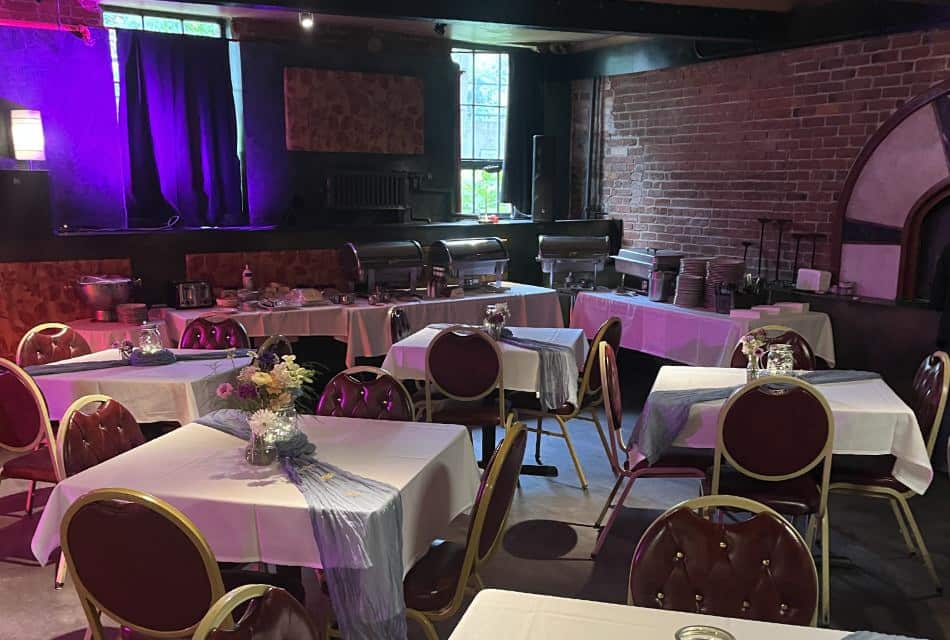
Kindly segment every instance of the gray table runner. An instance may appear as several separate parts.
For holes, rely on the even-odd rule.
[[[573,347],[513,336],[503,336],[501,341],[514,346],[534,351],[539,354],[539,398],[543,409],[555,410],[567,402],[577,407],[577,377],[578,371]]]
[[[636,424],[632,439],[651,465],[656,463],[665,452],[670,448],[685,426],[692,406],[698,403],[726,399],[744,384],[730,387],[704,389],[664,390],[651,392]],[[815,385],[876,379],[881,377],[878,373],[842,370],[828,370],[807,372],[797,377]]]
[[[24,370],[33,377],[66,373],[72,373],[115,368],[129,366],[134,366],[128,359],[114,360],[55,363],[25,367]],[[247,357],[255,351],[247,349],[239,349],[233,352],[226,350],[216,350],[203,353],[179,354],[175,355],[175,360],[158,364],[144,364],[140,366],[164,366],[179,361],[219,360],[230,358],[242,358]]]
[[[407,632],[403,591],[402,528],[402,502],[398,490],[386,484],[354,474],[314,458],[315,448],[302,433],[296,439],[277,448],[283,471],[306,498],[314,535],[327,579],[334,610],[344,638],[356,640],[405,640]],[[197,422],[248,441],[250,430],[245,414],[239,410],[223,409],[203,416]]]

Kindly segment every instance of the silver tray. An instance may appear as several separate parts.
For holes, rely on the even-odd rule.
[[[736,640],[732,634],[722,629],[710,626],[698,625],[692,625],[679,629],[675,634],[675,640]]]

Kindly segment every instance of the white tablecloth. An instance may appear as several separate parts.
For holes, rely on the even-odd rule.
[[[219,562],[260,562],[318,568],[322,566],[304,496],[277,467],[250,467],[244,460],[245,442],[225,433],[192,423],[63,481],[53,489],[31,542],[35,558],[45,563],[59,543],[59,523],[71,503],[91,490],[107,487],[125,487],[144,491],[170,502],[193,521],[205,537]],[[456,516],[471,506],[480,480],[467,430],[460,426],[307,416],[300,419],[300,427],[316,446],[318,458],[356,474],[390,484],[399,490],[403,506],[404,569],[408,570]]]
[[[250,358],[238,358],[233,360],[224,359],[183,361],[168,365],[141,367],[124,366],[115,368],[37,376],[35,380],[45,396],[51,419],[58,420],[73,401],[86,394],[104,394],[114,398],[127,407],[139,422],[174,421],[185,424],[215,409],[223,408],[224,402],[216,397],[216,387],[223,382],[234,380],[237,370],[250,362]],[[114,348],[55,363],[60,364],[76,362],[114,360],[122,359],[119,351]],[[206,351],[173,349],[173,353],[209,353]]]
[[[425,380],[425,356],[428,345],[442,327],[426,327],[392,346],[383,363],[383,368],[389,371],[399,379]],[[533,392],[539,392],[539,352],[498,341],[502,356],[504,386],[506,390]],[[583,366],[589,347],[582,331],[578,329],[511,327],[514,337],[559,344],[573,349],[579,369]]]
[[[767,325],[784,325],[800,333],[809,343],[817,354],[832,366],[836,363],[831,323],[827,314],[815,312],[797,313],[784,313],[755,320],[736,318],[701,309],[678,307],[672,304],[652,302],[646,296],[620,296],[614,293],[583,292],[578,295],[572,311],[571,326],[584,329],[588,337],[592,337],[603,322],[612,316],[620,318],[623,328],[621,346],[678,362],[699,366],[729,366],[734,349],[740,338],[754,328]]]
[[[923,494],[931,483],[933,472],[924,441],[913,412],[882,379],[817,385],[818,389],[828,401],[835,421],[834,454],[872,455],[893,454],[897,458],[893,471],[895,477],[917,493]],[[740,369],[666,366],[661,368],[651,391],[730,387],[745,384],[746,372]],[[685,428],[673,445],[696,448],[714,448],[716,444],[718,413],[724,401],[713,401],[693,405]],[[764,417],[763,426],[767,428],[768,422]]]
[[[468,293],[463,297],[413,301],[397,301],[388,305],[371,306],[362,298],[352,306],[332,305],[285,311],[229,313],[230,316],[242,323],[251,337],[263,337],[280,333],[289,336],[328,336],[335,337],[347,343],[347,363],[352,365],[357,357],[384,356],[392,345],[388,310],[395,305],[405,311],[412,329],[417,330],[430,324],[442,322],[481,324],[486,304],[508,302],[511,317],[509,322],[511,326],[563,327],[563,322],[558,295],[554,290],[530,285],[506,282],[507,291],[500,293]],[[171,310],[165,314],[170,338],[176,345],[188,321],[199,316],[220,313],[218,309],[199,309],[195,310]]]
[[[99,322],[86,319],[68,322],[70,326],[83,336],[94,352],[112,348],[113,344],[117,342],[121,343],[127,340],[137,345],[140,333],[140,325],[115,322]],[[177,340],[172,344],[163,325],[159,324],[162,339],[164,346],[177,346]]]
[[[714,626],[730,632],[738,640],[839,640],[849,634],[842,631],[769,623],[663,610],[489,589],[481,591],[475,598],[451,635],[449,640],[483,640],[488,637],[509,640],[672,640],[676,631],[690,625]]]

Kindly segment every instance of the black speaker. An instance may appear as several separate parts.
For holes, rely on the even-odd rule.
[[[48,174],[44,171],[0,170],[0,234],[10,237],[25,239],[45,238],[52,235]]]
[[[555,219],[554,213],[556,146],[556,140],[555,136],[535,135],[533,139],[532,184],[532,205],[531,212],[533,221],[551,221]]]

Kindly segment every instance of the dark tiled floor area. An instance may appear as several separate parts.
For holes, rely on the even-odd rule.
[[[595,535],[591,525],[614,481],[592,424],[577,421],[570,426],[591,485],[589,492],[581,492],[562,441],[546,439],[543,457],[562,471],[558,479],[524,477],[514,503],[504,544],[483,576],[490,587],[623,603],[629,563],[636,540],[660,510],[697,493],[696,481],[645,480],[637,484],[602,553],[594,561],[589,558]],[[887,504],[836,496],[831,503],[832,553],[849,558],[851,565],[832,569],[832,626],[847,629],[867,629],[933,639],[950,638],[950,599],[936,595],[922,563],[907,554]],[[28,547],[38,516],[27,517],[22,513],[24,484],[6,481],[0,484],[0,639],[9,640],[82,638],[84,619],[71,585],[56,593],[52,588],[54,566],[37,567]],[[950,479],[940,474],[926,495],[910,501],[941,576],[950,576]],[[646,359],[627,358],[620,364],[629,388],[625,397],[631,407],[629,426],[657,365]],[[448,538],[463,539],[467,522],[463,516],[445,533]],[[309,607],[319,610],[316,585],[308,579]],[[455,620],[439,625],[442,637],[448,637]],[[422,637],[417,630],[410,628],[412,638]]]

